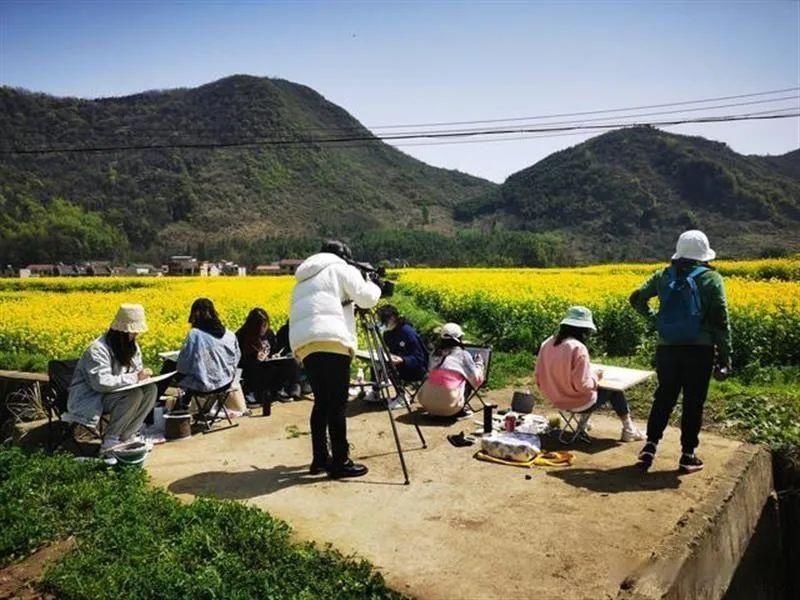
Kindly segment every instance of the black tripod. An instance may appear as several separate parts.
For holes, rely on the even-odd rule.
[[[390,353],[378,328],[375,312],[371,310],[357,309],[359,321],[366,335],[366,346],[371,367],[371,371],[374,375],[375,382],[368,382],[377,392],[388,413],[390,422],[406,485],[410,483],[402,447],[399,438],[395,421],[392,414],[390,387],[394,390],[396,396],[401,399],[409,415],[413,415],[410,406],[407,394],[395,365],[390,361]],[[419,426],[414,418],[413,423],[423,449],[428,447]]]

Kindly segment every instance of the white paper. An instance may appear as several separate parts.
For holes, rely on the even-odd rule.
[[[173,371],[168,373],[151,377],[141,381],[118,388],[114,389],[111,393],[115,393],[119,392],[132,390],[152,383],[156,383],[167,379],[173,376],[177,371]]]
[[[609,365],[595,364],[591,364],[591,369],[595,372],[598,368],[604,372],[598,384],[600,388],[619,391],[623,391],[646,380],[656,374],[652,371],[641,370]]]

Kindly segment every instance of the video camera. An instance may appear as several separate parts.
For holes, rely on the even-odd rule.
[[[386,272],[385,267],[375,267],[371,264],[366,262],[359,262],[345,259],[348,263],[358,268],[365,280],[375,283],[381,289],[381,298],[387,298],[393,295],[395,286],[394,282],[386,279]]]

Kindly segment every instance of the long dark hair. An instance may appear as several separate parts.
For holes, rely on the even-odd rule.
[[[193,303],[190,310],[189,322],[192,326],[218,338],[222,338],[226,330],[224,325],[220,320],[212,301],[207,298],[198,298]]]
[[[570,325],[561,324],[559,330],[555,337],[554,346],[558,346],[566,339],[571,338],[575,339],[585,345],[589,337],[592,333],[590,329],[577,327]]]
[[[132,367],[132,360],[136,353],[137,349],[137,345],[135,340],[130,338],[129,333],[111,329],[109,329],[105,336],[106,342],[111,349],[113,355],[118,362],[124,367],[128,368]]]
[[[256,307],[250,311],[243,325],[237,330],[236,335],[242,348],[260,348],[261,344],[261,328],[266,322],[268,331],[270,320],[268,313],[262,308]]]

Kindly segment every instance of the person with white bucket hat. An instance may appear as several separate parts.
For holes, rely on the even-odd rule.
[[[136,339],[138,335],[147,331],[144,308],[138,304],[121,304],[109,330],[91,343],[78,362],[69,390],[67,409],[63,420],[97,428],[102,414],[107,413],[110,418],[101,446],[101,455],[110,454],[117,445],[137,440],[138,434],[146,417],[154,407],[157,395],[156,384],[149,384],[126,391],[114,392],[119,388],[134,384],[151,376],[153,372],[143,367],[142,354]]]
[[[591,411],[610,403],[622,423],[621,440],[627,442],[644,440],[644,436],[632,422],[630,409],[623,392],[600,389],[598,384],[603,372],[591,367],[589,351],[586,344],[590,335],[597,331],[591,311],[584,306],[571,306],[560,323],[558,332],[543,342],[538,353],[534,375],[536,383],[545,398],[556,408],[576,413]]]
[[[707,263],[717,256],[704,232],[691,230],[680,234],[670,265],[655,272],[630,298],[631,305],[657,327],[659,338],[655,357],[658,383],[648,421],[647,442],[639,455],[639,464],[646,469],[650,467],[655,457],[657,447],[679,395],[683,391],[681,427],[681,456],[678,469],[689,474],[703,468],[703,463],[695,453],[699,440],[703,411],[712,372],[719,378],[727,377],[731,369],[732,341],[724,283],[721,275]],[[658,312],[650,308],[649,299],[659,297]]]

